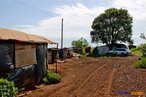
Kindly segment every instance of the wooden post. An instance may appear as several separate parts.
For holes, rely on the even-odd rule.
[[[57,44],[57,50],[56,61],[56,74],[57,72],[57,65],[58,53],[58,42]]]

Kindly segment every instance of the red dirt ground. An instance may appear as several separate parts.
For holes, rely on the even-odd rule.
[[[134,56],[130,56],[128,57],[111,57],[91,58],[73,59],[67,62],[60,64],[58,64],[59,72],[61,74],[62,78],[61,82],[57,84],[49,85],[38,86],[38,88],[30,93],[30,94],[25,95],[24,97],[139,97],[137,96],[131,96],[130,92],[132,92],[141,91],[146,93],[146,70],[142,69],[134,69],[133,64],[138,58]],[[49,65],[49,67],[51,70],[53,66]],[[142,97],[146,97],[144,96],[139,96]]]

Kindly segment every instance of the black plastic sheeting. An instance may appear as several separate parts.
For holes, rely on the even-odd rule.
[[[11,81],[15,81],[14,82],[17,88],[18,87],[20,88],[28,85],[34,86],[35,84],[35,72],[37,72],[35,66],[36,65],[30,65],[23,67],[15,69],[12,73],[11,71],[11,73],[7,79]]]
[[[36,49],[36,52],[37,64],[28,64],[27,66],[13,69],[11,65],[14,65],[15,62],[11,60],[14,60],[14,44],[8,44],[0,43],[0,75],[1,73],[0,77],[4,77],[11,81],[14,81],[15,85],[19,88],[29,85],[33,86],[34,85],[40,82],[46,74],[47,70],[47,45],[45,44],[39,44]]]
[[[63,59],[64,57],[64,49],[60,49],[59,56],[59,58]]]
[[[11,72],[14,68],[13,61],[12,63],[13,58],[13,54],[12,56],[13,50],[13,44],[1,43],[0,46],[0,76],[5,76],[6,74]]]
[[[47,65],[48,65],[47,60],[47,46],[43,45],[39,45],[41,46],[38,46],[36,50],[37,61],[36,70],[37,68],[36,72],[37,70],[36,75],[36,82],[38,83],[44,76],[47,72],[47,68],[48,70]]]

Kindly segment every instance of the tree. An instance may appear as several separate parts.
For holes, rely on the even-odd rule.
[[[76,40],[72,41],[72,46],[75,47],[81,47],[79,48],[87,47],[89,44],[86,39],[82,38],[78,39],[80,40]]]
[[[114,8],[110,8],[106,10],[105,11],[105,12],[100,14],[100,15],[95,18],[92,25],[92,29],[93,29],[90,33],[92,40],[92,42],[98,43],[101,42],[105,44],[112,44],[118,42],[116,41],[124,42],[133,43],[133,40],[131,39],[132,35],[132,18],[126,9],[118,9]]]
[[[141,33],[140,38],[144,39],[145,41],[146,39],[146,35],[145,37],[144,33]]]

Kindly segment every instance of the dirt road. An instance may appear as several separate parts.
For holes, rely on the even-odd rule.
[[[72,60],[68,62],[61,64],[61,67],[59,64],[59,73],[60,71],[62,77],[62,81],[58,84],[50,85],[45,85],[41,87],[41,86],[30,94],[25,96],[26,97],[126,97],[132,97],[131,95],[130,92],[135,91],[139,91],[146,92],[146,79],[145,81],[146,75],[146,70],[143,70],[135,69],[132,64],[137,60],[137,57],[132,56],[134,57],[118,57],[110,58],[112,57],[107,58],[101,57],[103,58],[84,58],[79,60],[75,59]],[[136,96],[132,96],[134,97],[138,97]]]

